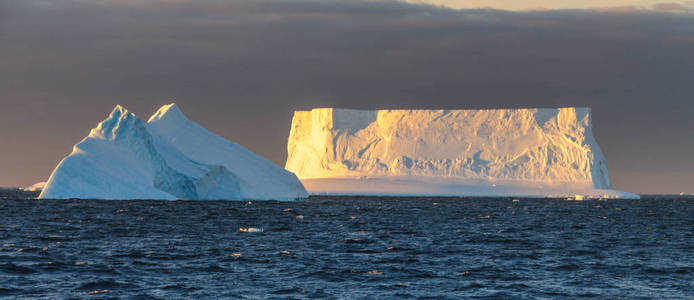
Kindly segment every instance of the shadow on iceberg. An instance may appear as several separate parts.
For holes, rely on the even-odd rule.
[[[74,146],[73,152],[61,161],[55,169],[39,197],[41,199],[65,199],[69,198],[123,200],[137,199],[188,200],[294,200],[307,197],[307,192],[294,174],[236,144],[218,136],[186,118],[174,103],[162,107],[145,123],[135,115],[119,105],[80,142]]]

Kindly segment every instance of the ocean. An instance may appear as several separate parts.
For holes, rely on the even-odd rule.
[[[320,299],[459,298],[587,298],[610,299],[694,298],[694,199],[675,196],[646,196],[642,200],[572,201],[558,199],[464,198],[314,197],[299,202],[255,201],[131,201],[2,199],[0,207],[0,298],[35,299],[92,298],[161,299],[247,298],[259,299],[316,298]]]

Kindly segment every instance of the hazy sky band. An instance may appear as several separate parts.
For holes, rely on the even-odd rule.
[[[578,9],[621,11],[649,10],[685,13],[690,12],[694,9],[694,1],[631,0],[564,0],[560,1],[552,0],[526,0],[522,1],[512,0],[405,0],[411,3],[436,5],[443,6],[455,9],[466,9],[489,8],[504,10],[555,10]]]
[[[124,105],[145,119],[160,105],[176,101],[188,116],[215,132],[283,165],[292,111],[317,107],[378,108],[472,108],[592,106],[595,135],[607,158],[615,188],[638,192],[677,192],[690,190],[694,175],[694,162],[691,158],[694,103],[694,89],[690,83],[694,73],[694,21],[691,16],[650,11],[623,13],[588,11],[509,12],[490,10],[458,10],[390,1],[168,1],[166,5],[76,1],[0,1],[0,140],[5,143],[0,149],[0,185],[27,185],[46,178],[58,162],[117,104]]]

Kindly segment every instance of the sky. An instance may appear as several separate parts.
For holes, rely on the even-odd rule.
[[[521,10],[525,11],[530,10],[550,10],[573,9],[599,10],[622,11],[645,10],[657,10],[675,12],[690,12],[694,7],[694,1],[682,1],[644,0],[563,0],[559,1],[555,0],[497,0],[493,1],[487,0],[407,0],[408,2],[420,4],[428,4],[447,7],[454,9],[467,9],[492,8],[502,10]]]
[[[119,103],[146,120],[160,105],[176,101],[187,116],[207,128],[283,166],[286,159],[286,146],[293,110],[327,107],[366,109],[403,108],[434,108],[457,109],[585,106],[593,108],[594,133],[608,161],[613,188],[640,193],[667,193],[694,192],[694,25],[693,2],[613,1],[561,1],[565,6],[554,7],[553,1],[418,1],[414,3],[395,1],[266,0],[246,1],[210,0],[93,1],[81,0],[0,0],[0,186],[24,186],[47,179],[55,165]]]

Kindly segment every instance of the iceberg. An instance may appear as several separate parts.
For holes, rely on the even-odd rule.
[[[25,187],[21,188],[23,191],[30,192],[34,192],[41,191],[47,183],[44,181],[41,182],[38,182],[30,186]]]
[[[38,199],[59,199],[72,198],[126,200],[133,199],[196,200],[295,200],[309,196],[303,186],[294,174],[236,144],[218,136],[186,118],[175,103],[161,107],[146,123],[138,117],[119,105],[80,142],[74,146],[72,153],[61,161],[52,173]]]
[[[459,110],[361,110],[321,108],[308,111],[295,111],[288,143],[288,157],[285,168],[296,174],[311,194],[344,195],[474,196],[555,197],[620,198],[638,198],[638,195],[611,189],[607,163],[592,133],[591,112],[589,108]]]

